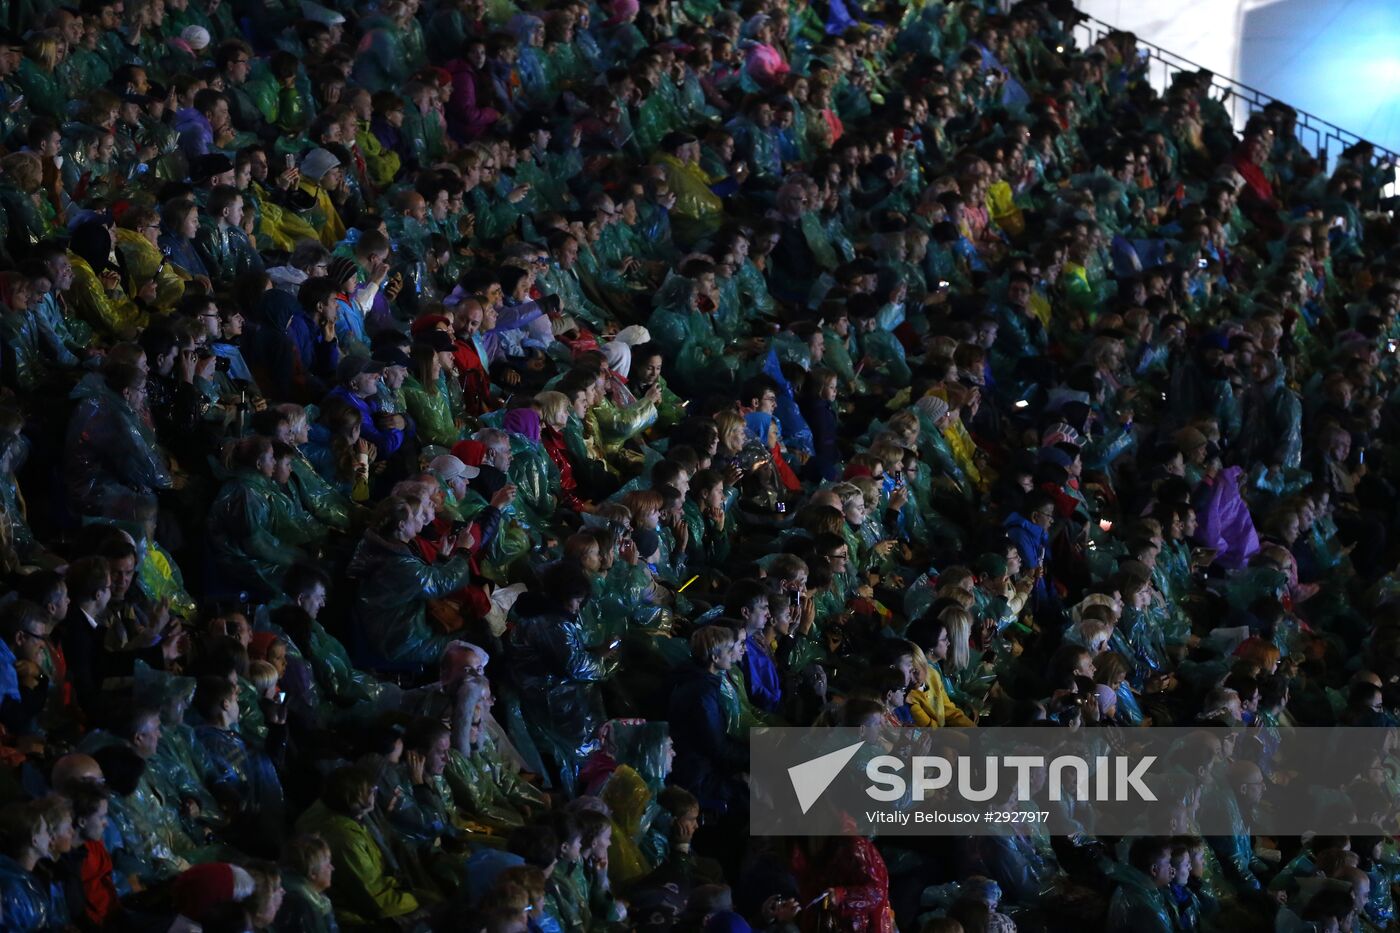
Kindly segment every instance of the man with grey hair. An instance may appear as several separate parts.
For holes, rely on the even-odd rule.
[[[508,475],[511,462],[510,437],[504,431],[488,428],[477,432],[473,437],[485,447],[484,457],[480,468],[480,475],[473,485],[489,497],[509,484]]]

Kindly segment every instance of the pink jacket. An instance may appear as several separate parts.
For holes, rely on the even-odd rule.
[[[463,59],[455,59],[444,66],[451,76],[453,90],[446,106],[447,128],[453,139],[459,142],[469,142],[481,136],[500,118],[500,113],[492,107],[484,105],[480,102],[490,98],[490,80],[488,76],[479,73]]]
[[[774,46],[763,44],[754,44],[747,54],[746,69],[755,82],[766,88],[775,88],[781,85],[785,75],[790,71],[790,67]]]

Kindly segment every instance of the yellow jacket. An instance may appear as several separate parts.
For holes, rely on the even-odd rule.
[[[723,200],[710,189],[710,178],[698,164],[684,162],[668,153],[661,153],[654,157],[654,162],[665,169],[671,190],[676,195],[676,201],[672,214],[696,223],[712,223],[717,229],[724,212]]]
[[[315,197],[317,202],[316,210],[324,220],[318,232],[319,239],[326,248],[332,249],[345,237],[346,227],[327,191],[317,183],[304,179],[299,186],[300,190]]]
[[[990,186],[986,198],[986,207],[990,218],[1013,239],[1018,239],[1024,234],[1025,222],[1021,208],[1015,204],[1011,186],[1006,181],[998,181]]]
[[[173,311],[184,295],[185,281],[173,265],[164,261],[161,250],[137,231],[119,227],[116,232],[117,247],[123,258],[131,281],[127,284],[130,289],[138,290],[148,281],[154,278],[157,284],[157,293],[153,304],[155,309],[163,314]]]
[[[300,216],[276,203],[261,186],[253,183],[254,192],[258,198],[259,211],[258,224],[255,232],[260,241],[257,245],[261,248],[272,248],[292,251],[300,240],[307,239],[320,240],[320,233]]]
[[[646,875],[656,867],[650,864],[637,841],[645,830],[643,823],[653,795],[641,775],[628,764],[618,766],[599,793],[611,810],[613,830],[609,852],[608,873],[611,883],[620,888]]]
[[[950,699],[940,673],[935,667],[929,666],[928,678],[924,686],[909,691],[907,697],[914,724],[923,727],[966,727],[976,725]]]
[[[370,129],[370,124],[365,120],[359,124],[356,135],[356,143],[364,157],[370,180],[375,187],[382,189],[389,187],[397,176],[401,166],[401,158],[397,152],[385,149]]]
[[[951,424],[944,432],[944,436],[958,465],[971,482],[980,490],[984,492],[988,489],[988,482],[977,465],[974,454],[977,448],[966,428],[960,420],[953,420]]]
[[[72,307],[104,337],[117,340],[133,339],[148,323],[148,317],[123,290],[115,296],[109,295],[92,267],[80,256],[69,251],[68,255],[73,271],[73,286],[66,296]]]

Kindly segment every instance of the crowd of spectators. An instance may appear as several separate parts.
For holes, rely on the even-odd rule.
[[[1400,576],[1395,576],[1400,241],[1385,193],[1394,173],[1365,142],[1320,158],[1299,143],[1294,110],[1271,103],[1237,126],[1205,73],[1180,72],[1155,89],[1134,36],[1112,32],[1085,48],[1068,1],[652,0],[334,0],[4,0],[0,12],[0,922],[4,930],[407,931],[1135,931],[1392,929],[1399,855],[1384,817],[1400,788],[1389,760],[1345,774],[1316,836],[1284,839],[1252,831],[1287,772],[1269,750],[1298,726],[1390,726],[1400,709]],[[1055,729],[1197,726],[1174,836],[751,837],[747,733],[753,726],[858,727],[873,747],[936,747],[947,729],[1037,725]],[[1204,808],[1231,814],[1234,833],[1203,838],[1194,821]]]

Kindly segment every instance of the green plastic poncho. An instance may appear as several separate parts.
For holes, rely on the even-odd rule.
[[[370,530],[362,540],[351,561],[349,573],[358,583],[351,624],[358,625],[369,646],[380,656],[395,664],[435,664],[452,637],[434,631],[429,624],[426,610],[428,600],[445,597],[466,585],[470,579],[469,565],[463,557],[455,556],[445,563],[434,565],[426,564],[400,542],[388,540]]]
[[[279,528],[285,529],[294,510],[286,494],[270,479],[253,470],[241,469],[225,484],[211,508],[207,528],[215,565],[225,580],[268,594],[280,593],[282,578],[292,565],[306,557],[302,550],[279,537]]]

